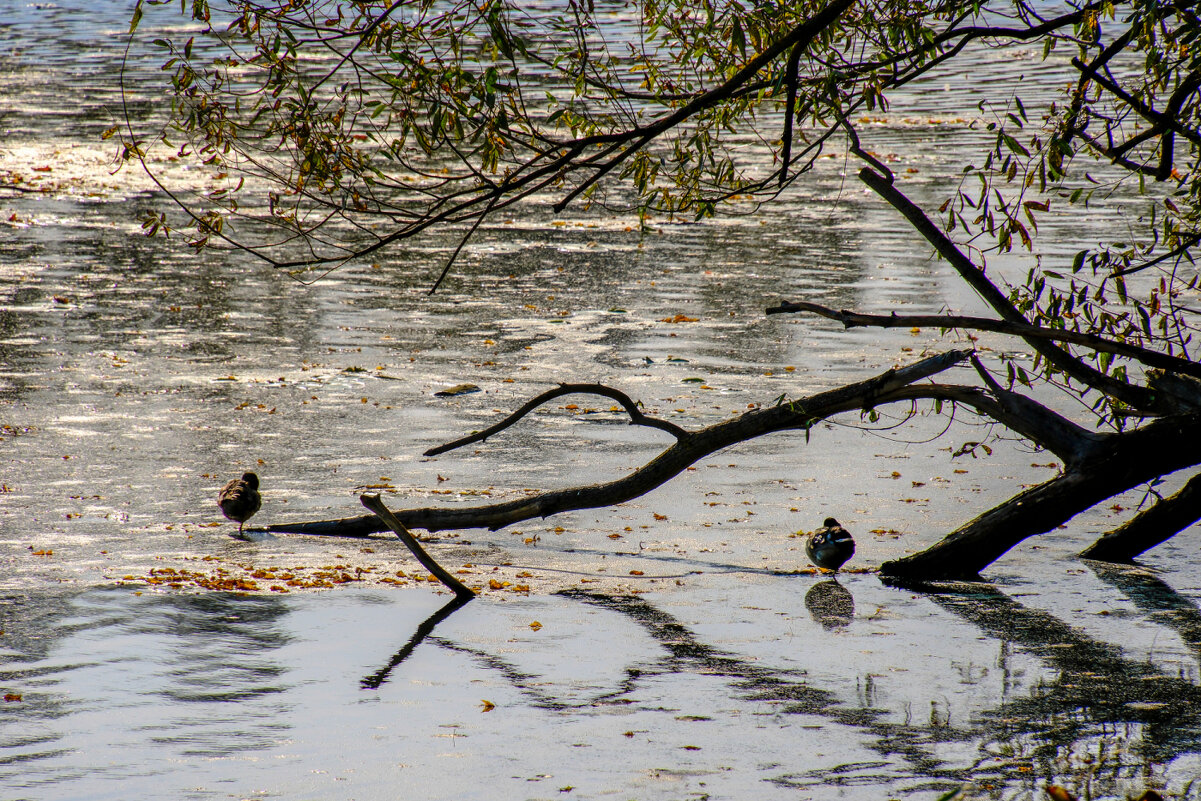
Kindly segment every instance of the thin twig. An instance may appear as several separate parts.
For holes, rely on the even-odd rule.
[[[862,327],[894,328],[931,327],[978,330],[1012,335],[1024,338],[1035,338],[1072,343],[1100,352],[1107,352],[1133,359],[1146,365],[1201,378],[1201,364],[1190,360],[1166,354],[1139,346],[1118,342],[1084,332],[1046,328],[1025,323],[970,316],[946,315],[872,315],[843,310],[835,310],[815,303],[784,301],[779,305],[765,310],[769,314],[800,312],[811,312],[842,323],[845,328]]]

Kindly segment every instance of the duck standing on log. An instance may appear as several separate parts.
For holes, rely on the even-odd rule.
[[[855,551],[855,543],[850,533],[834,518],[829,517],[824,520],[823,527],[811,533],[806,542],[806,552],[809,558],[816,566],[837,572],[839,568],[851,558]]]
[[[221,490],[218,497],[218,502],[223,514],[229,519],[239,523],[239,535],[242,534],[244,523],[258,511],[261,506],[261,496],[259,492],[259,478],[254,472],[245,472],[240,479],[231,480]]]

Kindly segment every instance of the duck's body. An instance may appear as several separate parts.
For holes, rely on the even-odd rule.
[[[258,511],[261,506],[261,496],[258,490],[259,480],[256,474],[252,472],[243,473],[242,478],[232,480],[225,485],[219,493],[218,502],[223,514],[229,519],[240,523],[239,534],[241,534],[244,523]]]
[[[855,543],[850,533],[831,517],[824,520],[823,527],[813,532],[806,541],[806,552],[809,558],[816,566],[837,572],[838,569],[852,557],[855,551]]]

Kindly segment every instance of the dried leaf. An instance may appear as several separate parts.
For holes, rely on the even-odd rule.
[[[437,397],[452,397],[481,391],[477,385],[468,383],[460,384],[438,391],[433,394]]]

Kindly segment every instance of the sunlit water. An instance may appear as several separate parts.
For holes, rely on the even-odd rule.
[[[857,535],[856,568],[916,551],[1025,484],[1053,475],[1053,458],[1013,442],[953,460],[951,451],[988,433],[965,416],[934,442],[946,420],[928,416],[873,434],[854,415],[803,435],[778,435],[725,451],[637,502],[486,532],[443,533],[432,551],[484,594],[447,615],[449,596],[395,574],[420,572],[398,543],[282,537],[237,541],[212,500],[222,481],[251,468],[263,477],[266,502],[255,523],[358,515],[357,493],[373,486],[394,507],[477,502],[609,479],[643,463],[669,442],[665,434],[627,426],[606,400],[566,398],[485,444],[430,460],[421,451],[485,425],[557,381],[598,381],[622,388],[656,414],[688,427],[714,423],[754,404],[830,388],[955,343],[933,333],[846,331],[822,320],[763,316],[781,296],[864,310],[982,311],[895,217],[830,160],[780,205],[726,222],[638,228],[634,220],[526,207],[483,228],[443,292],[425,295],[455,240],[421,239],[308,287],[228,253],[189,254],[172,242],[139,237],[135,211],[161,204],[136,172],[109,173],[109,146],[98,139],[119,111],[111,79],[128,8],[0,3],[0,164],[5,186],[52,187],[49,193],[0,189],[0,556],[0,692],[0,795],[7,799],[414,798],[932,798],[962,785],[975,797],[1036,798],[1048,777],[1103,799],[1157,786],[1182,794],[1200,771],[1201,574],[1189,532],[1146,556],[1151,570],[1099,570],[1072,555],[1129,513],[1137,493],[1009,554],[968,594],[931,596],[885,587],[874,575],[787,575],[806,562],[796,533],[834,514]],[[903,154],[905,188],[930,209],[952,190],[925,178],[978,98],[947,114],[938,80],[916,92],[912,116],[871,127],[877,152]],[[167,571],[306,577],[336,565],[336,590],[292,588],[241,595],[144,582]],[[1101,238],[1106,219],[1091,219],[1097,230],[1066,240],[1049,257],[1069,258],[1082,237]],[[484,391],[446,400],[433,392],[465,381]],[[1035,71],[1028,53],[988,68]]]

